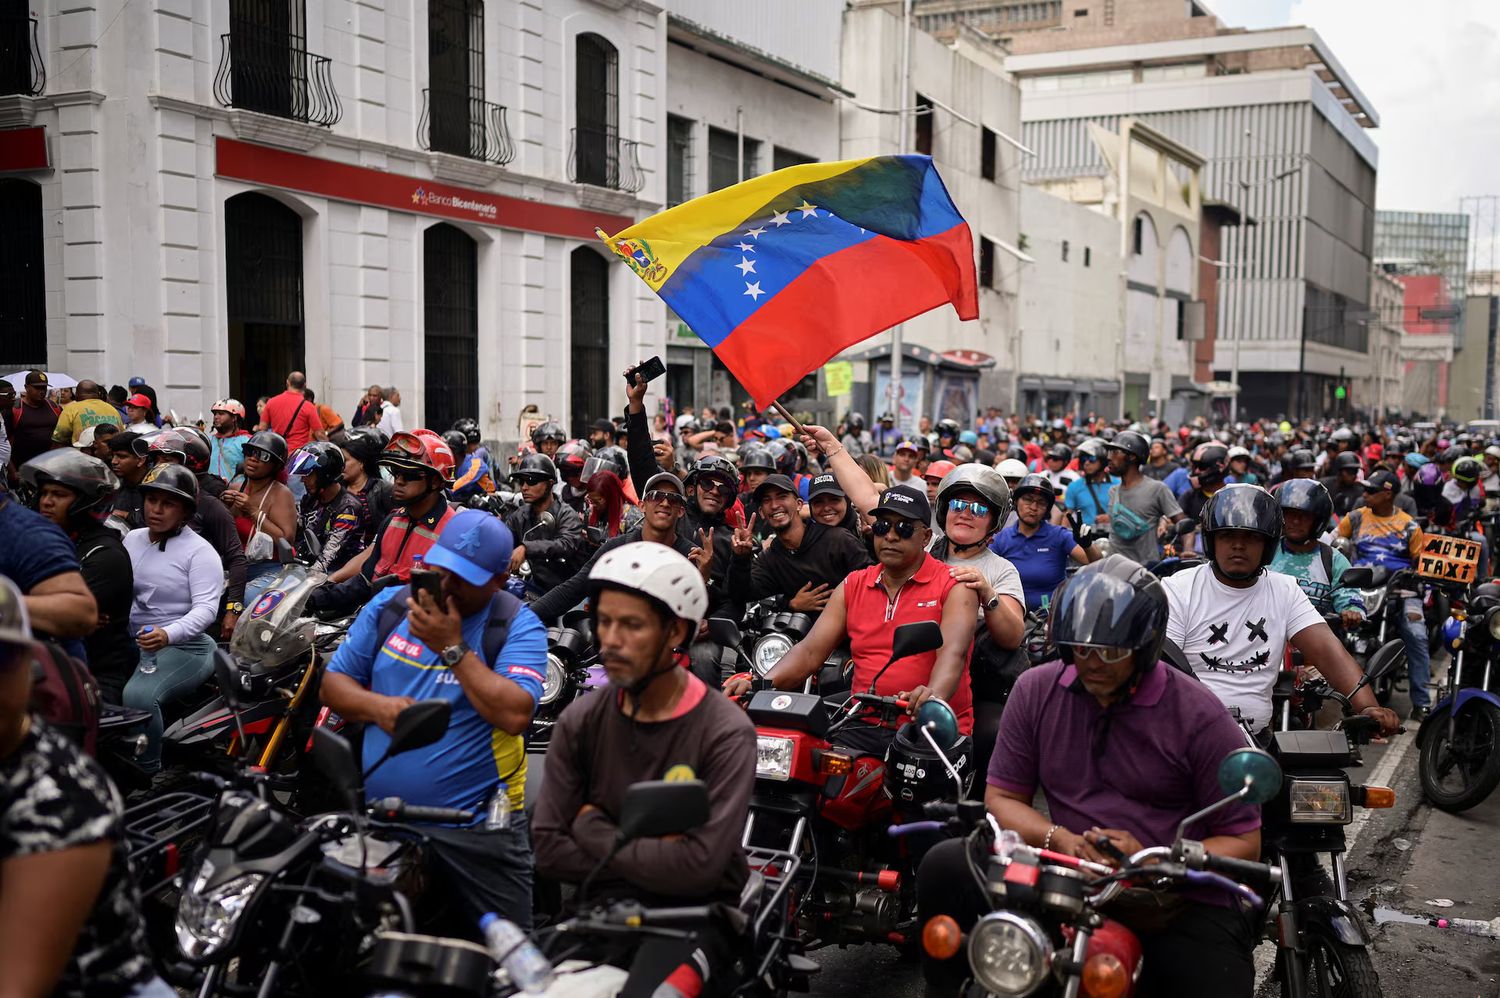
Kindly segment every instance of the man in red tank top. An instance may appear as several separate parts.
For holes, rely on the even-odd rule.
[[[929,555],[931,511],[924,491],[901,485],[885,491],[875,509],[873,531],[877,564],[851,573],[837,589],[807,637],[791,649],[765,677],[778,689],[797,690],[821,667],[835,647],[847,637],[854,662],[853,689],[908,699],[912,715],[924,700],[937,697],[947,701],[957,716],[962,734],[971,734],[973,721],[971,691],[967,673],[978,610],[975,593],[953,579],[947,566]],[[884,669],[891,656],[893,633],[898,626],[919,621],[939,622],[945,640],[938,650],[901,659]],[[895,732],[873,727],[867,732],[841,732],[839,740],[861,751],[879,755]],[[735,679],[724,690],[734,696],[748,688],[749,680]]]

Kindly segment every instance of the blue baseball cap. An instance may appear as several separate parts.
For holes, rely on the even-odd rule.
[[[446,524],[433,547],[425,554],[426,565],[447,569],[472,585],[485,587],[495,576],[507,571],[514,548],[513,534],[500,519],[482,510],[463,510],[454,515]]]
[[[132,376],[128,382],[128,386],[133,388],[143,386],[147,383],[145,378],[141,376]]]

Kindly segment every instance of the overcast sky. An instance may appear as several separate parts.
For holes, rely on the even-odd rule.
[[[1302,24],[1316,29],[1380,115],[1380,127],[1372,132],[1380,151],[1377,203],[1382,209],[1458,212],[1460,196],[1500,194],[1500,0],[1303,0],[1204,0],[1227,25],[1254,28]]]

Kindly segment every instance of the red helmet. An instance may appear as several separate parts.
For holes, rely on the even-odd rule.
[[[433,431],[424,428],[408,432],[401,432],[394,435],[386,446],[380,457],[380,463],[398,468],[419,469],[435,472],[444,482],[451,482],[456,464],[451,448]]]

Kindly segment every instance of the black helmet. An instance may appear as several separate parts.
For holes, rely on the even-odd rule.
[[[569,437],[559,422],[549,420],[536,427],[531,434],[532,444],[539,449],[545,440],[554,440],[560,445],[566,442]]]
[[[374,426],[366,425],[347,429],[343,446],[355,458],[365,464],[367,468],[375,468],[388,442],[386,434]]]
[[[1214,559],[1214,534],[1221,530],[1239,529],[1262,533],[1267,539],[1261,555],[1260,569],[1270,564],[1282,534],[1281,508],[1275,497],[1259,486],[1243,483],[1226,486],[1210,497],[1203,510],[1202,525],[1205,552],[1210,560]]]
[[[1228,459],[1228,448],[1217,442],[1208,442],[1200,445],[1193,452],[1191,458],[1192,469],[1200,480],[1205,478],[1212,480],[1223,477]]]
[[[315,474],[317,478],[315,488],[320,490],[332,484],[342,482],[344,466],[344,457],[338,446],[326,441],[314,441],[300,449],[288,468],[288,474],[294,476],[303,476]]]
[[[958,492],[969,491],[979,494],[991,508],[993,518],[990,529],[981,543],[987,543],[990,536],[1004,525],[1011,508],[1010,487],[994,468],[972,463],[959,466],[941,479],[936,496],[937,503],[936,517],[939,528],[946,531],[947,509],[949,500]]]
[[[583,464],[580,479],[585,485],[596,474],[601,471],[609,471],[623,482],[629,478],[628,463],[628,456],[624,450],[614,445],[608,445],[599,449]]]
[[[946,418],[939,421],[936,426],[936,431],[939,438],[947,437],[957,440],[961,432],[961,426],[957,421],[950,418]]]
[[[540,481],[557,481],[557,475],[556,468],[552,459],[543,454],[534,453],[522,457],[510,476],[511,480],[520,479],[530,484]]]
[[[580,475],[586,463],[593,455],[593,449],[581,439],[573,439],[562,445],[554,456],[554,462],[563,478],[571,481],[574,476]]]
[[[42,486],[52,483],[71,489],[77,496],[69,511],[69,517],[89,516],[101,523],[110,513],[114,496],[120,485],[119,480],[103,461],[72,448],[63,448],[46,451],[22,465],[19,472],[22,481],[34,495],[28,503],[35,510]]]
[[[797,450],[788,441],[778,440],[773,440],[768,445],[766,449],[774,464],[774,468],[777,473],[792,477],[798,472],[799,456]]]
[[[190,517],[196,510],[198,499],[198,486],[196,478],[186,467],[170,464],[159,464],[147,472],[138,488],[141,492],[156,491],[171,495],[183,501]]]
[[[689,476],[691,483],[696,482],[697,478],[705,474],[713,474],[732,484],[738,481],[739,476],[733,464],[725,458],[716,454],[708,454],[698,460]]]
[[[757,470],[772,472],[777,471],[777,463],[766,446],[760,445],[748,445],[741,451],[740,468],[742,472]]]
[[[913,720],[899,728],[886,752],[884,791],[905,810],[934,800],[951,799],[958,791],[942,760],[922,732],[924,726],[949,762],[958,773],[966,793],[974,770],[972,739],[959,732],[952,710],[944,701],[934,698],[925,702]]]
[[[265,454],[280,467],[285,465],[288,457],[288,447],[286,441],[281,435],[269,430],[264,430],[254,434],[245,441],[244,450],[256,450]]]
[[[1319,532],[1329,521],[1333,513],[1333,507],[1331,497],[1325,487],[1315,479],[1297,479],[1281,483],[1271,490],[1282,510],[1299,510],[1311,516]]]
[[[1361,464],[1359,456],[1350,450],[1338,454],[1334,457],[1333,468],[1336,473],[1348,470],[1352,470],[1357,472],[1361,470]]]
[[[452,451],[456,457],[465,454],[469,440],[463,432],[455,429],[451,429],[442,434],[442,438]]]
[[[471,417],[464,417],[453,423],[452,430],[463,434],[466,443],[479,443],[481,438],[481,431],[478,421]]]
[[[1046,458],[1057,459],[1067,462],[1072,460],[1073,453],[1070,447],[1063,443],[1057,443],[1048,448],[1046,454]]]
[[[1025,448],[1019,444],[1012,444],[1007,447],[1005,455],[1006,459],[1012,459],[1026,462],[1028,458]]]
[[[1048,625],[1049,644],[1053,645],[1064,662],[1072,665],[1074,646],[1135,649],[1134,672],[1145,672],[1159,660],[1168,616],[1168,600],[1160,581],[1142,566],[1122,555],[1114,554],[1085,566],[1058,587],[1052,599]]]
[[[1011,498],[1013,502],[1028,494],[1037,494],[1046,500],[1048,513],[1056,500],[1056,492],[1047,476],[1035,473],[1031,473],[1022,478],[1018,484],[1011,490]]]
[[[195,426],[183,426],[176,429],[182,435],[185,451],[185,464],[193,472],[200,475],[208,472],[212,454],[212,447],[205,434]]]
[[[1106,445],[1106,450],[1120,450],[1134,456],[1138,465],[1144,465],[1149,458],[1150,444],[1146,437],[1140,433],[1132,430],[1125,430],[1115,435]]]
[[[1472,457],[1465,456],[1455,461],[1452,467],[1451,472],[1454,480],[1465,486],[1473,486],[1483,473],[1483,467],[1479,461]]]
[[[864,416],[860,413],[851,411],[847,416],[845,422],[848,429],[851,432],[857,433],[864,430],[866,425]]]
[[[1452,445],[1442,452],[1437,459],[1439,463],[1452,463],[1467,455],[1466,449],[1457,445]]]
[[[1316,458],[1312,451],[1305,448],[1293,449],[1288,455],[1284,463],[1285,470],[1311,470],[1316,468]]]

